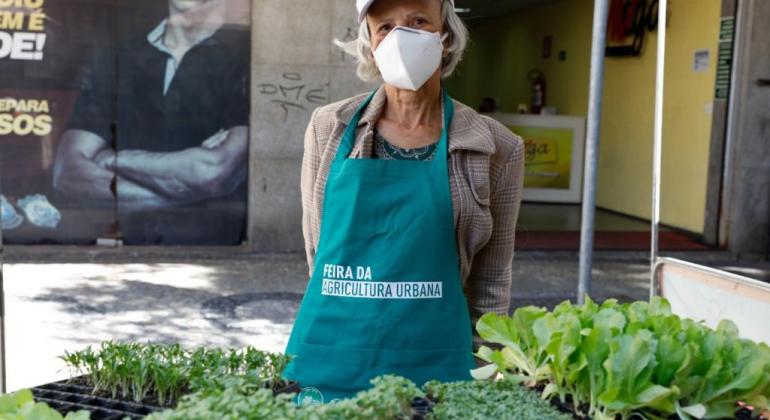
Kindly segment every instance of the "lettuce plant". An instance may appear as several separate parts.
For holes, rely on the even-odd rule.
[[[481,379],[500,374],[511,381],[544,384],[543,398],[557,397],[563,402],[570,398],[578,412],[599,419],[628,418],[634,414],[647,418],[662,418],[675,414],[682,418],[722,418],[734,415],[739,401],[758,408],[767,408],[770,395],[770,347],[739,338],[736,325],[724,320],[715,331],[699,323],[672,315],[669,303],[658,297],[649,303],[637,302],[622,305],[612,299],[599,304],[590,300],[579,307],[564,301],[551,312],[538,308],[528,307],[517,310],[511,318],[487,313],[478,322],[477,329],[483,340],[504,346],[500,351],[483,346],[475,356],[491,364],[473,371],[474,376]]]

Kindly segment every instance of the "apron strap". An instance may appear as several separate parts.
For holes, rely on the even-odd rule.
[[[347,126],[339,145],[335,156],[335,160],[345,160],[350,154],[354,146],[357,129],[364,111],[371,102],[378,90],[374,90],[358,108]],[[448,133],[454,114],[454,105],[452,100],[447,94],[445,89],[442,89],[442,99],[444,111],[442,132],[441,137],[436,149],[434,161],[441,162],[445,162],[448,155]]]
[[[442,88],[442,93],[444,112],[444,123],[440,140],[435,152],[434,161],[441,164],[446,164],[448,153],[448,134],[454,114],[454,105],[452,100],[446,92],[446,90]]]
[[[345,160],[349,155],[354,145],[357,128],[364,110],[371,102],[378,90],[376,88],[357,109],[348,125],[340,142],[337,152],[335,156],[335,160]]]

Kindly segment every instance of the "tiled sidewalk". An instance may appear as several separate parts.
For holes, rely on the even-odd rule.
[[[255,256],[226,249],[126,250],[121,251],[48,247],[44,248],[8,248],[4,270],[7,311],[8,384],[10,390],[46,383],[68,376],[57,356],[68,350],[76,350],[106,339],[175,342],[188,346],[252,346],[273,351],[282,351],[307,282],[307,269],[303,255]],[[575,295],[578,268],[576,253],[549,253],[519,252],[516,257],[512,302],[514,306],[531,304],[552,305]],[[646,299],[648,295],[648,266],[643,253],[597,253],[594,269],[593,296],[598,299],[616,297],[622,300]],[[709,258],[716,261],[724,256],[712,254]],[[701,259],[709,254],[692,254]]]

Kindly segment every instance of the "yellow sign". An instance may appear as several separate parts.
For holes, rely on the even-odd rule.
[[[525,142],[525,171],[524,188],[539,188],[568,190],[570,186],[570,175],[572,162],[573,128],[556,128],[521,126],[508,126],[512,131],[523,138]]]
[[[554,163],[558,162],[558,144],[554,139],[540,138],[529,138],[525,140],[525,160],[527,164],[539,164]]]

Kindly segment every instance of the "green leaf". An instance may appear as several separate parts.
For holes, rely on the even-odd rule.
[[[507,372],[503,372],[502,375],[505,381],[510,382],[514,384],[520,384],[526,382],[535,382],[541,378],[525,375],[516,374],[512,374]]]
[[[64,420],[90,420],[90,414],[89,412],[84,410],[79,410],[81,411],[74,412],[70,412],[65,416]]]
[[[12,395],[0,395],[0,413],[11,413],[16,411],[18,407]]]
[[[617,300],[615,299],[608,299],[604,301],[603,301],[600,306],[601,309],[616,309],[621,305],[619,305]]]
[[[719,322],[716,331],[718,333],[731,338],[738,338],[739,334],[739,331],[737,327],[733,322],[729,320],[724,319]]]
[[[535,373],[529,360],[517,348],[511,347],[506,347],[499,352],[505,364],[506,368],[513,370],[515,368],[531,375],[535,374]]]
[[[480,337],[487,342],[501,344],[507,346],[518,346],[519,338],[517,329],[512,319],[506,316],[502,316],[495,313],[489,313],[482,316],[477,322],[476,329]]]
[[[691,416],[698,418],[703,418],[706,414],[706,407],[701,404],[698,404],[685,407],[681,407],[681,411]]]
[[[659,296],[656,296],[651,299],[648,308],[650,316],[668,316],[672,315],[671,307],[669,302],[665,299]]]
[[[553,383],[548,383],[545,387],[541,395],[541,399],[546,400],[551,398],[558,394],[560,389],[559,386]]]
[[[708,419],[714,419],[733,418],[735,414],[736,408],[736,402],[722,401],[717,402],[711,402],[705,404],[706,408],[706,414],[701,418]]]
[[[58,412],[50,408],[47,404],[41,403],[25,403],[18,412],[22,419],[47,420],[61,420],[64,418]]]
[[[551,335],[559,330],[559,325],[554,315],[549,313],[535,321],[532,327],[532,330],[536,339],[537,344],[540,349],[545,349],[551,340]]]
[[[547,312],[545,308],[539,308],[530,306],[528,307],[520,308],[515,311],[512,320],[518,335],[520,345],[523,351],[527,352],[531,349],[537,349],[537,342],[532,329],[536,320],[544,316]]]
[[[636,323],[640,324],[645,325],[648,319],[649,315],[649,304],[646,302],[637,301],[632,303],[629,305],[624,307],[624,311],[630,323]]]
[[[569,300],[565,300],[555,307],[552,312],[555,315],[568,314],[566,313],[573,314],[578,314],[578,309],[574,306],[572,304]]]
[[[688,367],[690,356],[688,348],[671,336],[659,336],[656,354],[657,366],[655,373],[656,383],[666,386],[671,385],[677,373],[678,372]]]
[[[495,351],[490,348],[486,346],[481,346],[475,354],[475,356],[482,360],[488,362],[492,362],[491,357],[494,352]]]
[[[658,385],[651,385],[642,391],[636,394],[634,402],[635,407],[648,407],[656,409],[664,413],[671,414],[675,412],[674,401],[678,391],[677,387],[669,388]]]
[[[620,387],[608,387],[598,396],[598,400],[607,407],[619,398],[621,392]]]
[[[32,392],[28,389],[24,389],[19,391],[18,391],[12,395],[15,402],[18,407],[20,407],[26,404],[34,401],[34,397]]]
[[[677,389],[662,387],[651,382],[652,372],[655,366],[655,341],[651,331],[642,330],[633,335],[623,335],[613,340],[610,345],[610,355],[604,363],[607,374],[607,391],[599,396],[599,402],[610,410],[616,410],[618,414],[627,415],[631,410],[645,406],[655,408],[667,412],[674,412],[674,397],[678,393]]]
[[[584,304],[577,309],[578,315],[581,321],[581,325],[584,327],[587,327],[591,325],[594,317],[599,310],[599,306],[588,296],[586,296],[586,300]]]
[[[494,364],[489,364],[475,369],[472,369],[470,372],[472,377],[477,380],[486,380],[491,378],[497,374],[498,370],[497,366]]]

